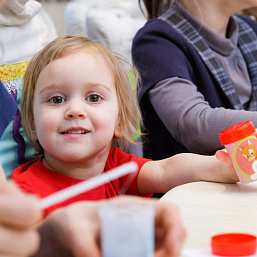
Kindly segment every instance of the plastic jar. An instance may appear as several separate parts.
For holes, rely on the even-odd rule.
[[[219,137],[221,142],[225,147],[232,161],[241,183],[244,184],[252,182],[257,179],[257,139],[255,135],[255,128],[251,121],[247,121],[235,125],[228,128],[220,132]]]

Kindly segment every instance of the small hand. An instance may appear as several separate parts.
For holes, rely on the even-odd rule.
[[[215,157],[220,161],[223,162],[224,165],[222,166],[224,167],[222,171],[221,171],[222,176],[224,176],[224,182],[229,183],[234,183],[239,181],[239,179],[235,170],[232,162],[228,154],[225,150],[219,150],[215,153]]]

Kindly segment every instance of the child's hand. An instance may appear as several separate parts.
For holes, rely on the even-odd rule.
[[[225,181],[222,182],[228,183],[234,183],[239,181],[239,179],[234,168],[231,160],[227,152],[223,150],[219,150],[215,153],[215,157],[220,161],[224,163],[223,168],[220,175],[222,176],[221,179]],[[219,181],[221,182],[223,181]]]
[[[224,149],[216,151],[215,155],[217,159],[227,164],[228,168],[232,168],[233,165],[229,156],[226,150]]]

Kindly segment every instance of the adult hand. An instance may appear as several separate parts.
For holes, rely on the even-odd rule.
[[[41,236],[41,243],[39,251],[32,257],[43,257],[47,256],[56,257],[70,257],[74,256],[79,257],[101,257],[100,242],[100,224],[98,216],[98,210],[102,202],[103,201],[83,201],[81,202],[77,202],[66,207],[57,210],[53,212],[44,219],[39,226],[38,230]]]
[[[176,207],[172,204],[159,202],[155,200],[129,196],[123,196],[116,199],[93,202],[78,202],[64,208],[58,210],[50,214],[40,225],[38,229],[41,235],[41,244],[40,249],[33,257],[39,257],[44,256],[59,257],[63,256],[68,257],[76,256],[75,257],[101,257],[100,238],[100,221],[98,216],[98,212],[100,205],[109,201],[135,202],[150,203],[154,205],[156,213],[156,242],[155,257],[178,257],[180,253],[185,236],[185,230],[183,226]]]
[[[39,201],[33,196],[28,195],[22,192],[11,182],[1,181],[0,184],[0,250],[0,256],[10,257],[12,256],[19,257],[23,256],[27,256],[34,253],[39,247],[40,239],[38,232],[33,227],[41,218],[42,213],[39,207]]]
[[[155,224],[156,222],[155,243],[155,257],[175,257],[180,256],[181,250],[186,236],[186,232],[182,223],[179,213],[178,208],[173,204],[166,202],[162,202],[158,201],[154,203],[156,213],[156,217]]]
[[[0,164],[0,182],[2,182],[6,181],[6,177],[3,169],[1,165],[1,162]]]

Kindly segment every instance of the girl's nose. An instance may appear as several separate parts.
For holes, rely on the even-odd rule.
[[[86,113],[83,107],[83,105],[77,102],[76,103],[72,102],[70,102],[68,106],[68,108],[65,114],[65,117],[66,119],[79,118],[83,119],[86,118]]]

